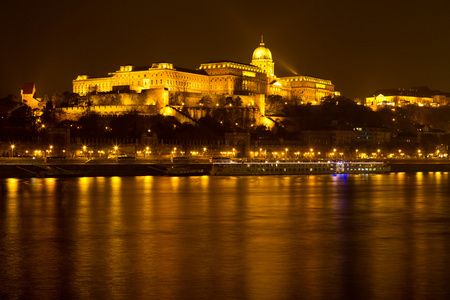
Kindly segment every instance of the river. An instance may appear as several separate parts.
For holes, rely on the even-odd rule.
[[[93,177],[62,179],[0,179],[0,298],[15,299],[351,299],[449,299],[450,292],[450,173],[397,173],[373,175],[258,176],[238,177],[162,177],[148,176],[126,177]]]

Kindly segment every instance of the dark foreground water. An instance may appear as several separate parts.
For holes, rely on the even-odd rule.
[[[450,297],[450,175],[446,173],[336,176],[199,177],[183,178],[151,177],[48,179],[0,179],[0,298],[45,299],[272,299],[442,299]]]

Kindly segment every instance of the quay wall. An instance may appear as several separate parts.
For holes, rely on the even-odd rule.
[[[103,176],[107,177],[112,176],[159,176],[164,175],[166,170],[174,165],[170,163],[97,163],[93,164],[87,163],[14,163],[0,163],[0,178],[22,178],[45,177],[92,177]],[[450,161],[432,162],[418,162],[412,163],[391,161],[387,162],[391,167],[391,172],[450,172]],[[200,168],[206,170],[210,170],[212,165],[208,163],[188,164],[192,168]]]
[[[426,161],[428,162],[420,161],[403,161],[390,161],[386,162],[391,166],[391,172],[450,172],[450,161],[446,160],[438,161]]]

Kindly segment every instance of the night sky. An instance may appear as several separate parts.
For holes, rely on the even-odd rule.
[[[308,75],[330,79],[341,93],[349,98],[370,96],[376,89],[424,85],[450,93],[450,1],[375,1],[371,0],[359,1],[243,1],[172,1],[168,0],[88,1],[42,1],[0,0],[1,23],[0,34],[0,98],[10,93],[19,96],[24,82],[36,82],[38,97],[72,89],[71,81],[78,75],[103,76],[118,69],[120,65],[150,66],[152,62],[167,61],[177,66],[195,69],[205,62],[226,59],[250,64],[253,50],[258,46],[261,33],[275,60],[276,76]]]

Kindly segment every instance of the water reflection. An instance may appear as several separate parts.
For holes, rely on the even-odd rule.
[[[156,177],[127,177],[60,179],[0,180],[0,230],[0,283],[0,298],[149,298],[170,299],[203,298],[221,299],[238,298],[261,299],[310,298],[379,298],[388,299],[432,297],[442,298],[450,294],[447,284],[450,274],[449,234],[450,230],[449,173],[392,174],[383,175],[325,176],[211,177],[172,178]]]

